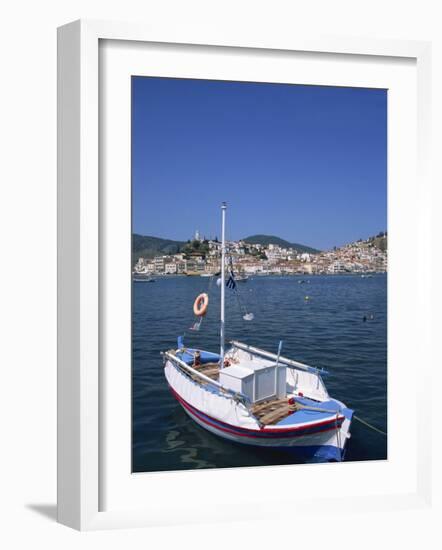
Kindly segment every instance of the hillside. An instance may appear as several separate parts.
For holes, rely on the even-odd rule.
[[[134,263],[139,257],[148,258],[152,258],[157,255],[172,255],[181,252],[194,252],[198,251],[204,255],[206,251],[203,243],[191,243],[149,236],[144,236],[137,234],[133,234],[132,239],[132,253]],[[317,253],[320,251],[307,246],[295,243],[290,243],[276,236],[260,235],[254,235],[242,240],[252,244],[260,244],[264,245],[273,244],[286,248],[294,248],[300,252]],[[196,244],[198,244],[198,250],[196,250]]]
[[[132,239],[132,252],[134,257],[139,258],[137,257],[151,258],[158,254],[163,255],[179,253],[181,249],[186,244],[185,242],[149,236],[144,236],[137,234],[133,234]]]
[[[375,236],[368,239],[369,243],[373,245],[375,247],[383,251],[387,251],[388,247],[388,237],[386,232],[380,232],[379,234]]]
[[[295,243],[291,243],[285,240],[275,236],[265,235],[254,235],[244,238],[243,240],[251,244],[258,244],[265,245],[272,244],[277,245],[283,248],[293,248],[302,253],[306,252],[307,253],[315,254],[321,252],[318,250],[301,244]]]

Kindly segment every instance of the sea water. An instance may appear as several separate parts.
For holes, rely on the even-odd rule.
[[[283,341],[282,355],[329,371],[323,378],[330,395],[342,401],[364,420],[386,432],[387,426],[387,275],[381,274],[365,277],[353,275],[294,276],[257,276],[237,285],[238,293],[226,288],[226,339],[233,339],[277,353],[279,340]],[[220,292],[213,278],[174,276],[157,277],[155,283],[133,283],[133,354],[132,367],[133,471],[137,472],[285,464],[297,462],[296,458],[283,452],[251,447],[226,441],[206,431],[191,420],[170,393],[164,376],[161,352],[176,347],[177,336],[184,335],[186,346],[219,352],[219,336]],[[387,459],[387,438],[353,420],[345,461]],[[189,330],[195,321],[193,310],[194,299],[200,292],[208,292],[210,298],[208,312],[197,332]],[[253,321],[243,321],[243,314],[254,313]]]

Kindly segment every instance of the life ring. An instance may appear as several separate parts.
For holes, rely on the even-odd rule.
[[[207,311],[209,302],[209,298],[208,294],[204,293],[201,294],[196,297],[193,307],[194,314],[199,317],[201,317],[205,315]]]

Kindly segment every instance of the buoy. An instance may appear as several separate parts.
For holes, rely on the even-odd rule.
[[[201,294],[196,297],[193,308],[194,314],[199,317],[201,317],[205,315],[207,311],[209,302],[209,298],[208,294],[204,293]]]

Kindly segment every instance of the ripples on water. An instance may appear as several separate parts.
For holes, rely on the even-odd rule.
[[[279,340],[283,340],[283,355],[315,366],[324,367],[330,372],[324,379],[329,393],[355,410],[360,417],[385,431],[387,426],[387,276],[380,274],[366,279],[356,275],[312,276],[309,284],[297,284],[301,277],[256,277],[238,286],[246,309],[254,313],[254,322],[244,322],[233,291],[226,290],[226,339],[235,339],[276,352]],[[176,346],[176,337],[185,332],[186,345],[214,351],[219,349],[219,289],[207,277],[160,277],[154,284],[133,283],[133,472],[295,463],[293,457],[281,452],[254,448],[225,441],[196,425],[185,413],[169,392],[163,373],[161,352]],[[353,421],[352,435],[347,448],[346,461],[385,459],[387,452],[386,438]],[[198,334],[187,330],[194,321],[192,306],[196,295],[209,289],[211,285],[209,310]],[[375,316],[364,323],[363,317]]]

